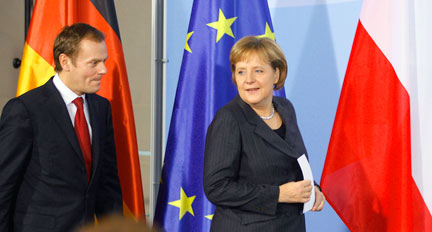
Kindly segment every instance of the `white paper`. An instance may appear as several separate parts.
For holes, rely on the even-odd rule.
[[[304,154],[297,159],[297,160],[301,169],[304,179],[305,180],[311,180],[312,187],[312,191],[310,199],[308,202],[304,203],[303,213],[305,213],[310,210],[311,210],[314,204],[315,200],[315,191],[313,177],[311,168],[305,154]]]

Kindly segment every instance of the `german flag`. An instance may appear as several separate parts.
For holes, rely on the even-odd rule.
[[[133,215],[138,219],[145,220],[145,213],[135,127],[129,86],[117,19],[113,0],[67,0],[63,1],[53,0],[36,0],[24,49],[18,84],[17,95],[20,95],[32,89],[42,85],[54,74],[53,45],[56,36],[64,26],[79,22],[89,24],[105,33],[105,40],[109,56],[106,65],[108,70],[101,82],[101,88],[98,94],[108,99],[111,103],[115,136],[115,140],[118,157],[118,168],[123,194],[124,210],[126,215]]]

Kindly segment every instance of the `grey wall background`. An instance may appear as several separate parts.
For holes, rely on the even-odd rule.
[[[0,107],[2,109],[7,100],[14,96],[16,92],[16,87],[19,73],[19,69],[13,69],[12,62],[13,58],[18,57],[20,58],[22,53],[24,41],[24,1],[14,1],[0,0]]]

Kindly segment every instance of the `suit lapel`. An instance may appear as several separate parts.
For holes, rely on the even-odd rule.
[[[297,123],[293,118],[293,112],[289,113],[287,108],[281,107],[279,103],[273,98],[273,102],[275,109],[281,116],[281,117],[286,129],[285,136],[285,140],[286,144],[290,149],[290,150],[297,160],[297,158],[304,154],[298,151],[300,150],[292,146],[295,143],[291,140],[294,138],[298,138],[299,134],[299,132],[297,128]],[[296,130],[293,129],[296,128]]]
[[[93,181],[93,177],[98,167],[100,155],[100,136],[99,132],[100,130],[100,126],[98,122],[97,117],[100,113],[99,106],[94,99],[92,94],[88,94],[87,93],[86,98],[88,105],[89,114],[90,120],[90,124],[92,128],[92,172],[90,181],[90,185]]]
[[[237,95],[235,100],[238,104],[243,112],[245,117],[248,122],[250,126],[255,127],[254,132],[255,134],[283,153],[296,159],[301,156],[286,140],[284,140],[278,135],[258,116],[254,110]],[[287,129],[288,132],[289,118],[286,112],[281,109],[281,107],[277,108],[278,105],[274,105],[280,114]],[[275,104],[275,102],[272,103]]]
[[[52,78],[45,84],[47,91],[44,91],[46,99],[46,105],[51,116],[61,129],[64,133],[67,139],[71,144],[75,152],[80,160],[84,162],[79,143],[68,112],[65,104],[60,94],[56,88],[53,83]]]

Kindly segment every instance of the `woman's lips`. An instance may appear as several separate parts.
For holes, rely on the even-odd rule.
[[[259,90],[259,88],[250,88],[245,90],[248,92],[255,92]]]

